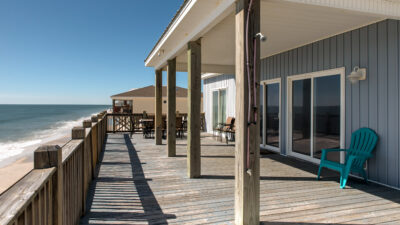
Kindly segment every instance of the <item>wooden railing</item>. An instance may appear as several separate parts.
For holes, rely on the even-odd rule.
[[[90,182],[96,175],[96,169],[105,139],[107,123],[106,118],[106,112],[102,112],[89,120],[85,120],[82,127],[75,127],[72,131],[72,140],[62,147],[56,146],[41,146],[34,153],[34,169],[6,191],[0,197],[0,225],[7,225],[28,224],[43,225],[53,224],[58,225],[68,225],[79,224],[79,220],[85,213],[86,199]]]
[[[137,114],[117,113],[113,113],[111,114],[107,114],[107,132],[113,132],[111,133],[120,132],[134,132],[135,130],[135,125],[139,125],[139,119],[142,118],[142,114]],[[140,128],[136,127],[136,130]]]
[[[144,118],[143,117],[143,114],[139,114],[117,113],[110,113],[108,114],[107,115],[107,132],[113,133],[120,132],[129,132],[142,131],[142,127],[140,127],[140,119]],[[201,125],[201,130],[205,132],[205,114],[201,112]],[[153,119],[154,119],[154,114],[148,114],[148,118]],[[179,116],[183,116],[183,117],[187,118],[187,114],[184,114],[180,113]],[[166,115],[162,115],[163,120],[166,120]]]

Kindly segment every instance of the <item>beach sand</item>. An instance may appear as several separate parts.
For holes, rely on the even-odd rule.
[[[22,178],[33,169],[33,150],[31,155],[29,156],[22,157],[18,159],[12,163],[4,167],[0,168],[0,194],[7,190],[10,187]],[[66,144],[70,139],[70,135],[58,139],[50,142],[48,142],[43,145],[57,145],[62,146]]]

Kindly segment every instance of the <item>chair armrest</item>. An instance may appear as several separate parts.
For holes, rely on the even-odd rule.
[[[321,160],[326,160],[326,154],[329,152],[342,152],[342,151],[346,152],[349,150],[345,149],[323,149],[321,150],[322,152]]]
[[[328,152],[340,152],[345,151],[346,152],[350,150],[348,149],[322,149],[322,152],[325,152],[323,151]]]

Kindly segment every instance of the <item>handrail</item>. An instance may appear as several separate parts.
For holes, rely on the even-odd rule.
[[[38,214],[43,214],[47,215],[52,213],[51,201],[48,201],[48,198],[51,194],[52,178],[57,168],[54,167],[46,169],[34,169],[4,193],[0,197],[0,224],[13,224],[16,222],[20,225],[19,221],[24,221],[28,224],[31,224],[32,218],[28,218],[26,214],[31,213],[38,210]],[[34,207],[44,203],[48,207]]]
[[[0,197],[0,224],[39,224],[48,225],[46,224],[70,225],[79,223],[79,219],[85,214],[86,206],[86,199],[91,181],[96,175],[96,170],[105,139],[107,123],[105,111],[83,122],[83,127],[74,127],[72,130],[72,139],[61,148],[58,146],[42,146],[37,149],[34,154],[34,162],[35,168],[24,177],[3,193]]]

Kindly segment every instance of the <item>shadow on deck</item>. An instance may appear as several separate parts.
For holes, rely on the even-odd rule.
[[[209,137],[202,137],[202,177],[198,179],[188,179],[186,173],[186,141],[177,139],[177,157],[167,158],[165,145],[158,146],[154,145],[154,139],[144,139],[138,134],[131,138],[127,135],[119,134],[109,134],[98,178],[92,183],[87,216],[82,219],[81,224],[187,224],[233,224],[234,216],[234,147],[216,141]],[[322,181],[316,181],[317,165],[276,154],[266,154],[261,156],[260,199],[260,215],[262,224],[275,225],[314,224],[400,224],[400,191],[350,178],[347,188],[343,190],[339,189],[338,177],[336,173],[324,169]]]
[[[90,210],[85,217],[81,220],[81,224],[108,224],[112,223],[125,224],[130,224],[133,222],[153,224],[166,224],[168,219],[176,218],[175,215],[164,214],[153,193],[144,174],[142,164],[128,135],[126,134],[121,138],[108,137],[109,142],[107,142],[105,152],[102,156],[103,161],[100,168],[98,178],[92,183],[88,199],[88,209]],[[109,144],[114,145],[109,148]]]

